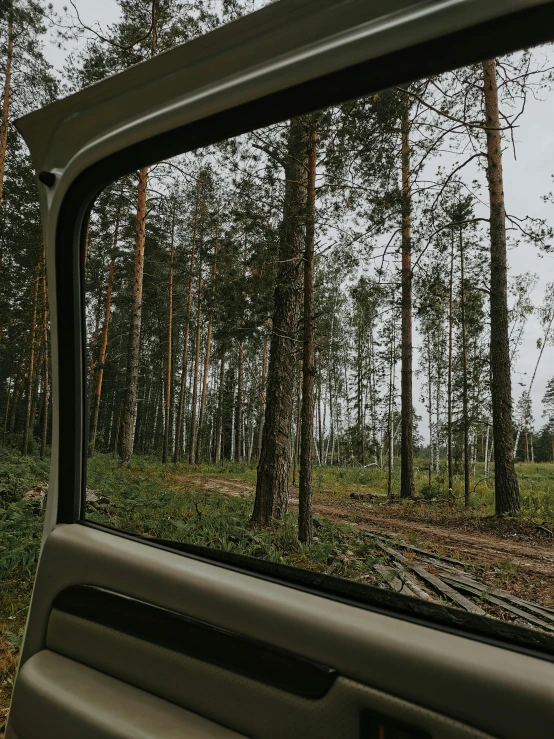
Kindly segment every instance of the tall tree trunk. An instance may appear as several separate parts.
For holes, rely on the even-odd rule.
[[[359,444],[359,448],[361,464],[365,466],[365,450],[364,439],[363,416],[363,369],[362,350],[361,327],[359,324],[356,333],[356,401],[357,425]]]
[[[139,170],[139,179],[137,205],[133,276],[131,300],[131,310],[126,378],[119,437],[119,456],[123,462],[130,462],[133,453],[134,433],[138,388],[140,355],[144,262],[148,167]]]
[[[43,296],[43,331],[44,353],[43,378],[43,397],[42,420],[40,458],[44,459],[46,453],[46,449],[48,429],[49,405],[49,361],[48,338],[48,302],[46,272],[45,255],[44,250],[42,255],[43,271],[43,278],[42,282]]]
[[[268,342],[266,337],[263,344],[262,363],[262,375],[258,409],[258,444],[257,455],[259,460],[261,453],[263,432],[264,412],[264,407],[266,388],[265,389],[267,366],[267,356]]]
[[[395,367],[395,353],[396,349],[395,344],[394,314],[393,312],[391,345],[389,371],[388,415],[388,458],[387,481],[387,495],[390,500],[392,497],[392,477],[394,453],[394,439],[393,416],[394,381]]]
[[[222,458],[222,447],[223,425],[223,403],[224,389],[225,367],[225,351],[222,349],[220,364],[219,382],[218,391],[217,431],[216,436],[215,464],[218,464]]]
[[[299,489],[299,507],[298,530],[299,539],[302,543],[311,544],[313,539],[312,496],[312,465],[315,359],[314,312],[314,256],[315,234],[315,189],[317,158],[317,132],[314,118],[312,118],[309,134],[307,165],[307,190],[304,265],[304,297],[303,320],[304,329],[303,344],[301,437]]]
[[[27,391],[22,446],[22,455],[28,455],[29,438],[32,434],[32,423],[31,414],[35,376],[34,372],[35,368],[37,325],[38,292],[39,278],[39,263],[37,263],[34,280],[33,289],[33,302],[31,324],[30,342],[28,366],[28,376]]]
[[[104,309],[104,317],[102,327],[101,341],[98,358],[98,364],[95,389],[91,419],[91,423],[88,456],[92,457],[94,454],[96,442],[103,381],[104,366],[106,358],[108,341],[109,325],[111,313],[111,302],[113,290],[116,255],[119,231],[121,204],[120,204],[116,213],[116,217],[114,226],[113,247],[112,257],[110,261]]]
[[[196,461],[199,465],[201,461],[202,447],[202,439],[204,422],[206,399],[209,368],[210,363],[213,317],[213,313],[215,294],[215,285],[217,265],[217,235],[212,266],[211,285],[211,301],[209,319],[206,340],[206,346],[204,358],[203,378],[198,427],[198,435],[196,449]]]
[[[163,464],[167,464],[169,450],[171,419],[172,375],[172,349],[173,327],[173,274],[174,254],[175,248],[174,241],[175,219],[175,211],[173,216],[170,252],[170,260],[168,278],[168,318],[167,339],[166,362],[165,391],[165,421],[162,460]]]
[[[238,346],[238,371],[234,429],[235,439],[234,445],[235,457],[235,461],[239,462],[242,460],[243,422],[243,375],[244,353],[244,343],[242,339]],[[245,230],[244,237],[243,260],[243,266],[242,275],[244,281],[246,277],[247,251],[247,235]],[[243,312],[245,307],[243,303]]]
[[[318,380],[317,385],[318,420],[319,457],[321,466],[324,464],[324,431],[322,411],[322,370],[321,372],[322,358],[321,351],[318,352],[317,375]]]
[[[489,445],[490,429],[490,425],[487,421],[486,428],[485,446],[484,455],[484,475],[486,479],[489,474]]]
[[[24,361],[21,357],[18,363],[17,370],[14,382],[13,394],[8,430],[9,433],[14,433],[16,428],[17,414],[22,385],[23,385],[23,367]]]
[[[195,353],[194,371],[192,384],[193,388],[191,407],[190,441],[189,454],[189,464],[194,464],[196,456],[196,447],[197,433],[196,420],[198,393],[198,383],[200,360],[201,328],[202,306],[202,278],[201,259],[199,263],[197,290],[197,321],[196,330]]]
[[[430,348],[431,344],[430,334],[427,338],[428,344],[427,348],[428,372],[428,396],[429,404],[428,408],[429,442],[429,459],[428,480],[429,492],[431,491],[433,464],[433,432],[434,434],[433,425],[432,392],[432,380],[431,357],[431,352]]]
[[[490,209],[491,269],[490,304],[491,330],[491,386],[495,456],[495,507],[497,515],[518,513],[520,509],[520,497],[517,477],[515,472],[513,443],[511,375],[509,344],[509,321],[507,299],[507,267],[505,210],[503,184],[501,139],[496,68],[495,59],[483,62],[487,150],[487,173]]]
[[[292,119],[289,129],[287,157],[285,167],[285,192],[275,293],[267,388],[267,397],[261,455],[258,464],[255,502],[252,519],[255,524],[267,525],[272,517],[280,518],[288,507],[289,444],[294,388],[294,372],[296,364],[296,342],[302,291],[302,260],[305,218],[306,182],[306,136],[302,119]]]
[[[462,226],[459,230],[460,262],[461,271],[460,280],[461,320],[462,324],[462,356],[463,390],[462,399],[463,427],[464,467],[464,506],[469,508],[470,484],[469,432],[468,399],[467,354],[467,334],[465,304],[465,265]]]
[[[243,401],[243,375],[244,353],[244,342],[240,341],[238,345],[237,388],[235,411],[234,433],[235,435],[234,449],[236,462],[242,462],[242,451],[241,447],[242,441],[242,423]]]
[[[13,51],[14,32],[13,23],[13,10],[10,10],[10,16],[8,24],[7,53],[3,93],[3,100],[0,121],[0,210],[2,206],[4,176],[8,134],[11,86]]]
[[[100,293],[96,300],[94,316],[94,328],[89,349],[89,360],[88,383],[88,397],[92,396],[92,392],[94,383],[95,357],[100,332],[100,318],[101,304]]]
[[[448,488],[449,496],[453,496],[453,464],[452,441],[452,380],[453,358],[453,280],[454,258],[454,236],[452,231],[451,238],[450,273],[449,288],[449,327],[448,350],[447,389],[447,460]]]
[[[442,355],[439,347],[437,350],[437,359],[436,368],[437,372],[436,389],[436,403],[435,448],[435,469],[437,476],[440,472],[440,433],[439,431],[441,423],[440,415],[441,387],[441,371]],[[437,346],[440,347],[440,333],[437,336]]]
[[[119,457],[124,462],[130,462],[133,452],[135,422],[139,379],[143,285],[147,195],[148,166],[139,169],[138,178],[136,228],[131,306],[130,331],[125,390],[121,418],[121,423],[119,437]],[[157,49],[158,0],[152,0],[150,57],[155,56]]]
[[[180,460],[181,453],[184,448],[184,405],[186,389],[188,346],[190,319],[191,316],[195,258],[200,194],[200,182],[197,182],[195,210],[194,215],[191,248],[189,271],[189,280],[187,298],[187,304],[184,329],[181,369],[180,389],[176,425],[175,442],[173,462],[176,463]]]
[[[413,462],[413,410],[412,387],[412,278],[411,255],[412,250],[411,227],[411,219],[410,144],[410,98],[406,92],[402,104],[401,132],[402,188],[402,298],[401,383],[401,483],[400,494],[402,498],[414,497],[415,489]]]
[[[300,445],[301,413],[302,403],[301,399],[302,387],[302,363],[299,363],[299,369],[297,381],[296,417],[295,434],[294,444],[293,461],[292,484],[296,486],[297,470],[300,454]]]

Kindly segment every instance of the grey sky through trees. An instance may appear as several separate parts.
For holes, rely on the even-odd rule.
[[[554,204],[543,202],[542,197],[554,190],[552,176],[554,172],[554,90],[545,90],[539,93],[541,99],[536,99],[530,94],[527,100],[525,112],[518,121],[518,127],[515,131],[515,157],[511,146],[505,149],[504,158],[506,206],[508,214],[545,218],[554,225]],[[539,280],[531,298],[536,308],[542,304],[546,283],[554,281],[554,255],[540,253],[536,246],[525,243],[514,231],[510,231],[510,246],[508,254],[511,280],[526,272],[537,273]],[[537,314],[529,317],[522,346],[513,369],[512,383],[515,404],[524,389],[520,383],[528,384],[538,356],[537,342],[542,333]],[[115,0],[74,0],[83,21],[88,25],[106,26],[117,21],[119,13]],[[536,429],[543,424],[541,402],[547,381],[554,375],[554,347],[549,346],[545,349],[532,391],[533,412]],[[69,53],[85,43],[85,36],[77,41],[68,43],[65,49],[58,49],[53,42],[45,44],[45,56],[60,74]],[[426,412],[420,400],[420,380],[414,376],[414,402],[417,414],[423,418],[418,431],[427,440]],[[468,182],[477,177],[483,185],[482,198],[486,204],[485,176],[475,168],[467,167],[462,178]],[[73,12],[67,0],[51,0],[60,17],[64,15],[64,7]],[[414,352],[414,368],[418,363],[418,338],[416,334]],[[549,65],[554,62],[554,51],[548,50]],[[477,215],[486,215],[484,206],[481,213],[477,207]],[[259,7],[264,3],[257,1],[254,7]]]

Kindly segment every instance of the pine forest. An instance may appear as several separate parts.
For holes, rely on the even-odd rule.
[[[550,608],[554,602],[554,576],[532,568],[513,573],[514,554],[508,547],[495,559],[487,547],[513,536],[551,552],[554,525],[554,271],[550,277],[554,196],[524,163],[531,147],[540,147],[550,182],[554,169],[552,133],[554,49],[546,45],[417,80],[243,134],[134,170],[98,195],[86,224],[82,258],[85,284],[87,421],[87,512],[95,520],[168,539],[181,538],[373,583],[388,570],[381,586],[401,590],[383,538],[367,575],[359,537],[395,532],[395,542],[428,553],[456,553],[478,578]],[[251,3],[201,0],[117,0],[117,21],[104,27],[86,25],[73,4],[65,13],[39,0],[16,0],[0,13],[0,455],[14,465],[35,464],[34,483],[44,486],[51,439],[51,381],[48,291],[35,176],[26,147],[12,124],[17,117],[250,12]],[[45,44],[70,45],[65,68],[56,70],[45,60]],[[0,513],[34,495],[2,492]],[[543,612],[538,628],[554,631],[554,617]],[[4,571],[16,572],[22,561],[10,560]],[[189,494],[185,503],[167,503],[184,492]],[[485,611],[498,616],[498,604]]]

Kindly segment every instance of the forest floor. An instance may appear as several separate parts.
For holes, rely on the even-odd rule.
[[[325,496],[325,491],[314,494],[314,516],[347,523],[353,527],[393,539],[397,538],[420,549],[463,561],[471,571],[490,584],[549,607],[554,605],[554,526],[549,528],[525,518],[516,519],[469,515],[441,500],[431,502],[421,499],[417,502],[394,500],[390,503],[384,494],[356,492],[353,497]],[[205,475],[189,474],[178,476],[185,492],[198,492],[221,495],[253,497],[255,490],[255,481]],[[292,511],[297,511],[297,488],[292,486],[290,502]]]
[[[453,501],[444,495],[444,481],[437,476],[429,487],[427,471],[416,471],[417,499],[408,501],[387,500],[385,472],[374,468],[314,468],[314,544],[302,546],[296,537],[298,489],[291,486],[290,510],[284,520],[267,529],[255,529],[249,522],[254,497],[256,469],[244,465],[228,464],[221,466],[162,465],[154,459],[137,457],[131,465],[121,465],[111,456],[99,455],[89,463],[87,515],[91,520],[142,534],[217,548],[334,575],[483,613],[519,625],[554,633],[554,465],[517,465],[522,497],[522,516],[500,519],[493,516],[492,483],[475,476],[469,510],[460,505],[460,479],[456,477]],[[47,490],[48,462],[0,448],[0,703],[0,738],[3,732],[32,586],[42,528],[42,515],[38,505]]]

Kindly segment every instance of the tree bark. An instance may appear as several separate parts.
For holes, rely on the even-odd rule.
[[[321,351],[318,352],[317,373],[317,394],[318,416],[318,430],[319,454],[320,464],[324,466],[324,420],[322,412],[322,356]]]
[[[450,496],[453,496],[453,465],[452,442],[452,379],[453,357],[453,280],[454,258],[454,236],[452,232],[451,237],[451,243],[449,293],[449,328],[448,351],[447,390],[447,458],[448,490]]]
[[[263,344],[262,363],[262,371],[261,386],[259,395],[258,418],[258,442],[257,455],[259,460],[261,455],[263,431],[264,413],[264,408],[266,388],[265,389],[267,366],[267,356],[268,342],[266,337]]]
[[[491,386],[495,456],[495,507],[497,515],[518,513],[520,509],[520,493],[514,463],[512,412],[511,372],[509,346],[509,320],[507,298],[507,267],[505,209],[503,185],[502,158],[496,65],[495,59],[483,61],[485,115],[487,148],[487,174],[490,208],[491,272],[490,305],[491,329]]]
[[[197,183],[195,209],[191,245],[191,250],[189,270],[189,280],[187,298],[187,304],[185,321],[183,342],[179,399],[176,426],[175,442],[173,462],[177,464],[184,446],[183,442],[184,428],[184,405],[186,389],[189,329],[192,304],[192,300],[196,246],[200,191],[199,193],[200,183]]]
[[[119,456],[123,462],[128,462],[132,459],[134,440],[134,431],[138,389],[141,334],[142,306],[144,267],[144,259],[146,216],[148,167],[139,170],[139,177],[136,222],[136,230],[134,254],[134,263],[131,302],[131,310],[126,379],[119,438]]]
[[[242,340],[238,344],[237,388],[235,411],[234,431],[235,437],[234,445],[235,461],[242,462],[242,453],[241,449],[242,437],[242,422],[243,400],[243,374],[244,352],[244,344]]]
[[[299,368],[297,381],[296,420],[294,446],[293,459],[292,482],[293,486],[296,485],[297,470],[300,454],[300,443],[301,415],[302,403],[301,399],[302,389],[302,363],[299,363]]]
[[[144,257],[146,220],[148,167],[144,167],[139,170],[138,179],[136,228],[133,277],[131,301],[130,335],[127,361],[126,384],[123,403],[119,439],[119,457],[124,462],[130,462],[133,452],[140,363],[143,282],[144,272]],[[157,43],[158,0],[152,0],[151,21],[151,34],[150,57],[156,55]]]
[[[195,349],[195,357],[193,379],[193,390],[191,406],[190,443],[189,452],[189,464],[194,464],[196,456],[196,445],[197,435],[196,418],[198,394],[198,382],[200,359],[201,327],[202,307],[202,276],[201,261],[199,261],[198,279],[197,288],[197,319]]]
[[[166,362],[165,389],[165,419],[164,436],[162,456],[162,461],[165,465],[168,460],[170,436],[171,417],[172,373],[172,349],[173,327],[173,270],[175,246],[174,243],[175,213],[173,213],[172,229],[170,251],[170,260],[168,276],[168,320],[167,339]]]
[[[48,301],[46,271],[45,256],[44,250],[42,255],[43,269],[43,278],[42,282],[43,294],[43,330],[44,352],[43,386],[43,397],[42,420],[40,458],[44,459],[46,453],[46,449],[48,429],[49,405],[49,361],[48,338]]]
[[[289,446],[294,387],[294,371],[296,364],[296,341],[302,291],[302,274],[301,270],[305,219],[306,179],[306,140],[303,122],[293,118],[289,128],[287,156],[285,166],[285,195],[281,230],[277,282],[274,295],[274,310],[268,372],[267,397],[261,455],[258,463],[256,493],[252,521],[260,525],[267,525],[272,518],[279,518],[286,512],[288,504]]]
[[[302,378],[302,407],[300,459],[298,536],[302,543],[311,544],[313,540],[312,492],[312,467],[314,396],[315,360],[314,310],[314,256],[315,234],[315,187],[317,158],[317,131],[312,120],[309,133],[307,164],[307,191],[304,266],[304,298],[303,321],[304,328]]]
[[[427,338],[428,343],[427,350],[427,367],[428,375],[427,379],[428,383],[428,399],[429,403],[428,410],[429,444],[429,458],[428,481],[429,493],[431,491],[433,464],[433,437],[434,433],[433,426],[432,390],[432,375],[431,352],[430,348],[431,344],[431,338],[429,334]]]
[[[467,333],[465,307],[465,268],[464,249],[462,231],[461,226],[459,230],[460,260],[460,266],[461,270],[460,281],[461,316],[462,328],[462,362],[463,384],[462,404],[463,420],[464,473],[464,506],[469,508],[470,484],[469,432],[468,399],[467,354]]]
[[[30,346],[29,352],[27,394],[26,399],[24,427],[23,429],[22,454],[28,455],[29,438],[32,434],[32,424],[31,413],[33,396],[34,380],[35,378],[34,371],[36,351],[37,317],[39,274],[39,264],[37,263],[34,280],[33,291],[33,302],[31,323]]]
[[[217,236],[216,240],[212,268],[211,282],[212,284],[211,291],[211,302],[208,326],[206,340],[206,346],[204,358],[203,378],[198,427],[198,435],[196,449],[196,461],[198,465],[201,461],[202,447],[202,440],[206,400],[208,375],[210,362],[213,319],[213,310],[215,295],[215,285],[217,265]]]
[[[10,11],[10,16],[8,24],[7,53],[5,73],[5,78],[3,90],[3,98],[2,109],[0,119],[0,208],[2,207],[5,164],[9,122],[10,99],[13,53],[13,42],[14,38],[13,19],[11,15],[14,11]]]
[[[406,92],[402,104],[401,132],[402,144],[401,148],[402,212],[401,246],[402,250],[402,274],[401,278],[402,292],[401,331],[402,335],[401,346],[401,485],[400,494],[402,498],[414,497],[415,489],[413,462],[413,408],[412,385],[412,277],[411,256],[412,250],[411,227],[410,137],[410,99]]]
[[[218,464],[222,458],[222,447],[223,425],[223,401],[224,389],[225,367],[225,352],[223,348],[221,354],[218,392],[217,430],[216,437],[215,464]]]
[[[92,412],[88,456],[91,457],[94,455],[97,435],[99,412],[101,400],[104,368],[106,358],[108,341],[109,325],[111,313],[111,302],[113,290],[116,255],[115,252],[117,246],[119,231],[121,205],[119,205],[114,226],[113,247],[113,251],[109,266],[108,279],[104,309],[104,319],[103,319],[101,340],[98,358],[98,366]]]
[[[387,421],[388,429],[388,447],[387,488],[387,497],[391,500],[393,495],[392,488],[392,477],[394,454],[394,435],[393,412],[393,408],[395,368],[395,354],[396,350],[395,343],[395,333],[394,312],[392,312],[393,319],[392,322],[392,332],[390,348],[389,381],[388,406],[388,417]],[[394,303],[391,310],[394,311]]]

